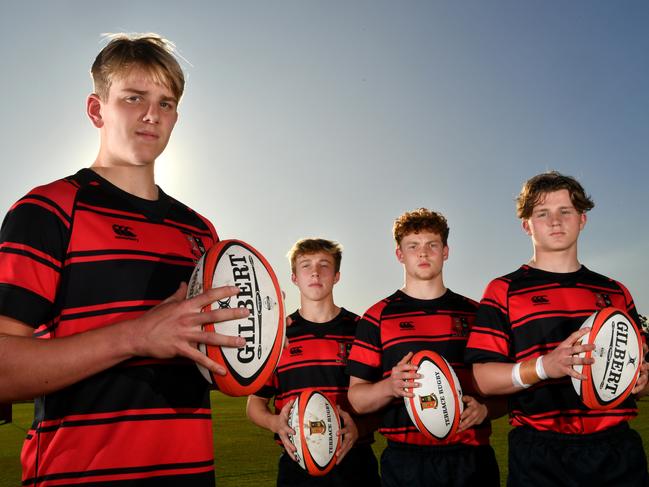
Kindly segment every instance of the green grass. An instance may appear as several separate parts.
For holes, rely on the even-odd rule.
[[[251,424],[245,416],[245,398],[232,398],[219,394],[213,394],[213,411],[216,458],[216,473],[219,487],[262,487],[275,485],[277,461],[280,449],[272,439],[272,434]],[[13,411],[14,419],[13,423],[0,426],[0,486],[20,485],[20,450],[25,433],[32,421],[33,407],[32,403],[14,404]],[[510,428],[505,418],[501,418],[493,424],[492,443],[500,466],[503,485],[507,475],[507,433]],[[640,401],[640,415],[631,423],[643,439],[645,452],[649,452],[649,397]],[[374,448],[378,458],[386,442],[379,434]]]

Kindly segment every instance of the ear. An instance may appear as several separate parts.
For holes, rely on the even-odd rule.
[[[340,272],[336,272],[335,276],[334,277],[333,283],[334,285],[337,284],[340,278]]]
[[[449,255],[449,251],[450,249],[448,245],[445,245],[443,249],[443,260],[445,261],[447,260]]]
[[[297,279],[296,274],[292,272],[291,275],[291,282],[296,285],[297,285]]]
[[[399,245],[396,248],[395,253],[397,258],[399,262],[403,264],[403,254]]]
[[[101,128],[104,124],[101,114],[101,100],[97,94],[93,93],[88,96],[86,103],[86,112],[92,123],[96,128]]]
[[[522,219],[521,222],[523,230],[525,231],[528,236],[531,236],[531,231],[528,220],[526,219]]]
[[[582,212],[580,216],[580,232],[585,227],[587,220],[587,216],[585,212]]]

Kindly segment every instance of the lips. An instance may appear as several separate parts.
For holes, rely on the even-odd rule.
[[[136,135],[144,138],[150,140],[156,140],[160,137],[155,133],[147,131],[136,131]]]

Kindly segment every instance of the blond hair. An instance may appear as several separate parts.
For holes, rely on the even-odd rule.
[[[296,271],[296,262],[299,257],[303,255],[316,254],[314,253],[322,252],[331,255],[334,260],[335,273],[340,271],[342,255],[342,246],[337,242],[321,238],[304,238],[295,243],[287,254],[287,257],[290,261],[292,273]]]

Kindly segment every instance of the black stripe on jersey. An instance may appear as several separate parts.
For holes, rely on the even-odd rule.
[[[103,250],[83,251],[71,252],[67,255],[69,259],[84,257],[101,256],[122,255],[147,256],[161,259],[170,260],[193,265],[193,260],[190,258],[174,255],[143,251],[128,249],[101,249]],[[116,259],[114,262],[118,262]]]
[[[97,316],[108,315],[116,313],[134,312],[143,311],[141,312],[147,311],[153,307],[150,305],[137,305],[133,306],[114,307],[98,310],[75,313],[67,313],[64,315],[60,316],[60,321],[73,320]],[[51,327],[51,329],[55,329],[57,327]]]
[[[56,264],[33,253],[23,249],[19,249],[7,247],[0,248],[0,253],[5,253],[10,254],[21,255],[29,258],[41,264],[51,268],[58,272],[62,271],[61,270],[61,266]]]
[[[54,420],[69,416],[104,413],[125,410],[138,410],[170,408],[187,408],[192,409],[210,407],[208,384],[202,376],[193,362],[187,361],[187,364],[171,363],[148,363],[144,365],[131,365],[127,361],[124,366],[114,367],[47,396],[45,412],[41,420]],[[36,403],[41,404],[41,398],[36,398]]]
[[[291,364],[285,364],[277,367],[276,369],[279,373],[279,371],[284,371],[288,370],[302,366],[309,365],[316,365],[321,364],[327,366],[332,365],[332,363],[339,359],[330,358],[328,359],[313,359],[296,362],[292,362]],[[338,367],[343,367],[343,363],[339,363]]]
[[[410,341],[422,341],[431,342],[435,341],[439,339],[448,339],[457,341],[462,343],[462,347],[466,341],[466,337],[459,337],[446,333],[442,334],[436,335],[416,335],[398,336],[394,338],[387,340],[383,342],[383,348],[387,349],[397,344]],[[429,315],[432,316],[441,316],[439,315]]]
[[[367,365],[362,363],[350,360],[347,367],[348,372],[350,376],[357,377],[370,382],[377,382],[382,379],[382,374],[381,370]],[[357,346],[356,344],[353,346]]]
[[[164,414],[132,414],[106,418],[97,419],[75,420],[65,420],[54,425],[36,428],[38,432],[50,432],[55,431],[61,428],[111,424],[136,421],[161,420],[172,419],[193,419],[200,420],[211,419],[211,414],[203,413],[196,414],[186,413],[181,413],[173,414],[168,413]]]
[[[212,459],[207,461],[196,462],[150,465],[139,467],[128,467],[120,468],[91,470],[79,472],[70,472],[40,476],[35,478],[30,478],[23,481],[23,485],[36,485],[42,482],[69,479],[79,479],[91,477],[114,475],[120,475],[151,472],[158,470],[179,470],[191,468],[209,467],[214,463]],[[151,485],[171,485],[173,484],[162,484],[160,479],[172,481],[178,483],[172,485],[191,485],[179,482],[177,477],[171,476],[161,476],[156,483],[156,479],[144,479],[152,481]],[[112,485],[126,485],[119,481],[109,481],[96,484],[101,486]],[[74,485],[81,485],[85,487],[91,484],[84,483],[80,484],[75,482]],[[137,479],[136,484],[141,486],[142,479]],[[57,487],[64,485],[56,483]],[[188,475],[189,479],[194,476]],[[212,471],[209,476],[213,476]]]
[[[31,193],[25,196],[18,201],[27,204],[31,200],[37,200],[47,204],[56,210],[65,221],[67,221],[68,225],[70,224],[72,220],[71,216],[67,214],[65,210],[53,200],[48,198],[41,195]]]
[[[53,304],[41,296],[26,289],[16,287],[10,284],[0,283],[0,288],[2,291],[0,294],[0,314],[6,314],[1,310],[11,310],[10,316],[15,319],[36,328],[42,323],[52,318],[43,315],[41,310],[49,310]]]
[[[527,321],[534,319],[542,319],[545,315],[550,315],[549,318],[554,318],[557,314],[563,317],[574,316],[580,318],[586,315],[590,315],[592,312],[592,310],[586,309],[568,310],[564,309],[552,309],[548,310],[545,310],[528,314],[516,320],[510,322],[512,328],[515,328],[519,323]]]

